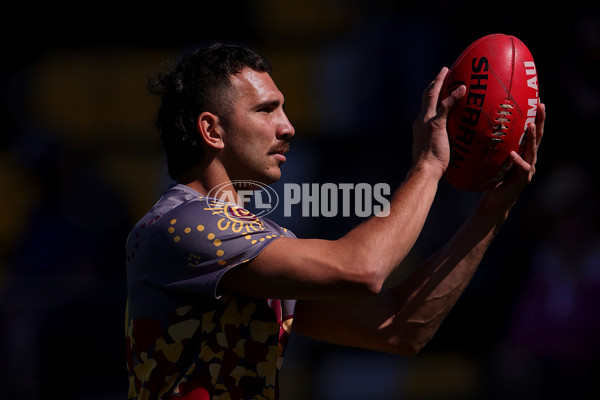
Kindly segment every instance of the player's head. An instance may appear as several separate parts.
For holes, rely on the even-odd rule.
[[[168,72],[160,72],[149,79],[147,86],[151,93],[158,94],[161,100],[155,123],[158,130],[166,152],[169,177],[177,181],[181,175],[192,168],[203,156],[203,148],[197,129],[197,117],[203,112],[208,111],[226,120],[231,111],[230,104],[235,92],[232,88],[230,77],[237,74],[243,69],[247,67],[260,72],[271,72],[271,66],[267,59],[253,51],[241,46],[217,43],[205,49],[199,49],[183,56],[177,64]]]

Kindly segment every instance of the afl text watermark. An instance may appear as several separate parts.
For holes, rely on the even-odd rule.
[[[268,215],[278,207],[283,207],[283,217],[368,217],[373,216],[384,217],[389,215],[390,209],[390,203],[388,197],[392,191],[387,183],[370,184],[366,183],[283,183],[283,193],[279,194],[271,187],[256,181],[236,180],[219,185],[212,189],[207,196],[224,202],[235,203],[240,207],[252,209],[257,217]]]

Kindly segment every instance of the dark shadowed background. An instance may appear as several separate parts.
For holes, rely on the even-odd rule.
[[[450,66],[459,53],[474,40],[489,33],[513,34],[525,42],[536,60],[541,98],[547,105],[546,133],[539,155],[538,172],[489,251],[469,287],[423,353],[411,359],[328,345],[293,334],[282,373],[282,400],[327,399],[531,399],[598,397],[600,338],[600,253],[597,150],[600,118],[600,19],[597,12],[573,2],[560,8],[535,2],[419,1],[254,0],[213,4],[163,3],[136,8],[120,3],[5,6],[2,26],[0,180],[0,399],[80,399],[107,400],[128,398],[124,337],[125,274],[124,251],[128,231],[170,183],[158,137],[151,123],[158,103],[146,93],[145,80],[167,59],[216,40],[244,44],[267,56],[274,66],[273,77],[286,97],[286,112],[297,129],[279,187],[286,183],[388,183],[393,189],[401,183],[410,162],[411,124],[419,110],[422,91],[443,65]],[[479,195],[461,192],[442,181],[438,197],[417,244],[393,280],[398,280],[417,262],[449,239]],[[319,218],[285,217],[279,211],[269,216],[301,237],[337,238],[361,221],[354,217]]]

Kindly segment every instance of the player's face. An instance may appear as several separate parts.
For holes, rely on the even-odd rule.
[[[254,180],[268,184],[277,181],[281,175],[280,167],[286,159],[284,155],[289,148],[288,140],[293,136],[295,132],[283,109],[284,103],[284,98],[269,74],[265,72],[258,72],[245,67],[240,74],[232,76],[231,80],[236,92],[232,106],[233,110],[227,119],[225,135],[225,148],[220,156],[232,180]]]

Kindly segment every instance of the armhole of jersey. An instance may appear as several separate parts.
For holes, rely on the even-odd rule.
[[[232,269],[246,264],[250,262],[255,258],[271,244],[279,238],[279,237],[266,243],[261,250],[257,253],[251,258],[249,258],[225,268],[218,274],[213,277],[213,281],[217,281],[214,284],[214,292],[213,294],[215,299],[219,299],[225,294],[225,290],[221,289],[219,285],[220,281],[224,274],[225,274]]]
[[[221,288],[220,285],[220,281],[223,276],[229,271],[234,268],[238,267],[247,263],[251,261],[253,258],[252,259],[248,259],[244,261],[230,266],[224,269],[218,274],[213,277],[213,280],[215,280],[214,287],[214,292],[213,294],[215,299],[220,299],[226,292],[226,290]]]

